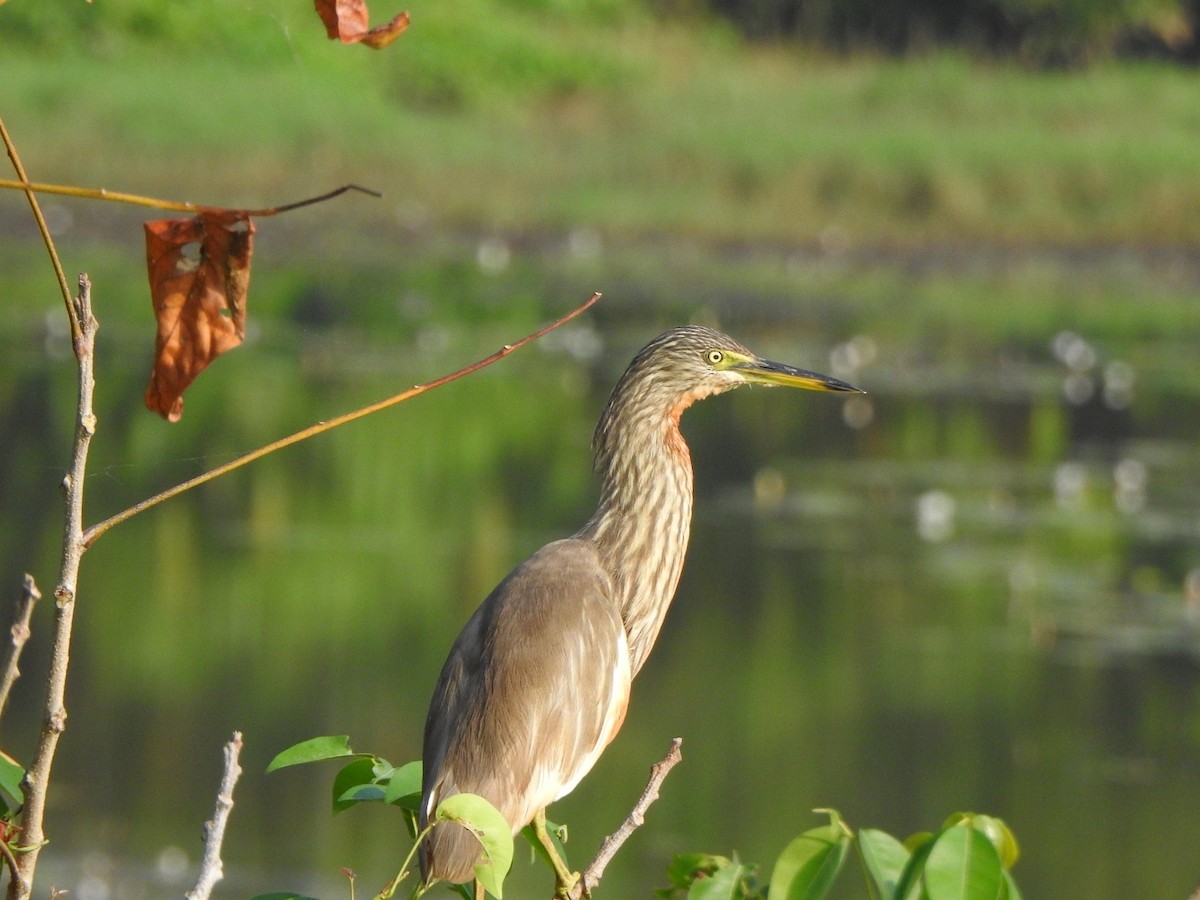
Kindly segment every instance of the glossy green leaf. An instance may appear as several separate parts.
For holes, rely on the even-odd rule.
[[[25,768],[5,752],[0,751],[0,791],[10,812],[16,810],[23,801],[23,795],[20,786],[25,774]]]
[[[1018,861],[1020,854],[1019,845],[1013,833],[1002,819],[996,817],[980,814],[973,814],[969,820],[971,825],[985,834],[992,843],[1000,857],[1002,866],[1006,869],[1010,868]]]
[[[1002,865],[996,849],[984,833],[966,823],[945,829],[936,839],[925,861],[923,879],[926,894],[930,900],[997,900],[1000,896],[1004,882]]]
[[[687,900],[742,900],[745,896],[743,885],[744,880],[749,873],[748,867],[735,861],[726,861],[727,864],[716,869],[710,875],[693,880],[687,892]]]
[[[702,853],[686,853],[675,855],[668,867],[668,877],[672,888],[657,891],[660,895],[670,896],[678,889],[686,889],[699,878],[705,877],[730,864],[731,860],[724,856]]]
[[[436,820],[454,822],[465,827],[475,835],[483,847],[486,860],[475,867],[476,878],[490,894],[498,898],[502,898],[502,885],[511,865],[513,854],[513,840],[511,827],[498,810],[482,797],[474,794],[460,793],[447,798],[440,803],[435,813]]]
[[[890,834],[874,829],[860,829],[857,834],[858,847],[868,873],[881,897],[892,898],[911,854],[907,848]]]
[[[923,899],[922,877],[926,859],[935,842],[935,835],[927,832],[921,832],[910,836],[904,843],[905,848],[911,851],[892,896],[894,900],[919,900]]]
[[[356,755],[349,745],[347,735],[315,737],[294,745],[279,753],[266,768],[268,773],[284,767],[330,759]]]
[[[374,769],[376,761],[373,757],[358,758],[344,766],[335,777],[332,786],[332,801],[334,813],[340,812],[364,800],[382,800],[384,793],[383,787],[374,782]],[[358,791],[364,791],[361,797],[355,796]]]
[[[825,810],[830,814],[831,824],[806,831],[787,846],[776,861],[769,888],[771,900],[818,900],[826,895],[843,864],[850,844],[850,834],[835,811]]]
[[[415,811],[419,806],[419,801],[422,791],[422,764],[420,760],[416,760],[407,763],[393,770],[388,780],[384,798],[384,802],[389,804],[398,803],[405,808],[409,808],[410,804],[401,801],[414,796],[418,799],[410,807]]]

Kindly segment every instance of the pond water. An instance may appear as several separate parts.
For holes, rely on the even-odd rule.
[[[609,870],[604,897],[650,896],[676,851],[734,852],[765,867],[797,833],[821,822],[813,807],[836,807],[852,825],[910,834],[965,808],[1004,817],[1024,847],[1015,875],[1029,897],[1184,897],[1200,883],[1200,399],[1195,367],[1197,262],[1191,257],[991,252],[858,256],[743,249],[711,254],[676,244],[609,251],[589,233],[532,241],[448,239],[397,262],[367,257],[344,264],[299,263],[312,247],[261,245],[247,346],[216,363],[189,392],[182,422],[168,426],[140,407],[152,331],[131,245],[89,248],[101,327],[99,417],[88,486],[89,523],[270,439],[459,367],[604,289],[608,297],[580,322],[474,377],[279,454],[129,521],[100,540],[84,559],[66,732],[56,766],[41,880],[84,898],[178,896],[193,873],[219,774],[221,744],[238,728],[246,741],[220,896],[296,888],[327,898],[349,896],[339,868],[357,871],[361,893],[391,877],[409,845],[398,815],[375,806],[329,815],[330,766],[263,774],[277,751],[315,734],[350,734],[353,745],[399,763],[418,756],[425,705],[448,646],[472,609],[511,566],[544,541],[573,532],[592,510],[589,432],[613,382],[633,352],[661,329],[690,320],[720,325],[766,356],[845,377],[869,391],[865,398],[747,390],[698,405],[683,420],[695,463],[698,499],[689,561],[665,630],[636,685],[626,726],[594,771],[551,815],[568,823],[577,864],[619,823],[671,738],[682,735],[684,756],[640,830]],[[54,584],[59,510],[56,489],[67,454],[73,377],[49,283],[28,250],[4,255],[0,341],[0,577],[10,595],[28,569],[48,595]],[[32,754],[50,624],[50,603],[42,603],[4,732],[4,748],[22,761]],[[545,896],[546,875],[517,855],[510,896]],[[856,872],[846,872],[839,897],[865,896]]]

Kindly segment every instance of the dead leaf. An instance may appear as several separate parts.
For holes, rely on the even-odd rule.
[[[411,24],[408,12],[401,12],[388,23],[372,29],[368,28],[369,19],[366,0],[315,0],[315,7],[325,26],[329,39],[337,39],[346,44],[362,43],[375,49],[380,49],[392,43]]]
[[[145,399],[148,408],[174,423],[181,417],[184,391],[215,358],[243,341],[254,227],[247,213],[232,210],[219,213],[211,212],[184,219],[166,219],[144,222],[148,272],[157,327],[154,364]]]

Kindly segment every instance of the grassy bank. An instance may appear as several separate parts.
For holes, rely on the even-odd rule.
[[[1113,65],[1071,72],[1038,72],[942,56],[903,60],[814,58],[795,48],[745,45],[714,22],[661,22],[628,0],[522,4],[477,0],[412,7],[414,26],[382,54],[328,42],[307,4],[213,2],[181,10],[134,2],[119,12],[82,4],[70,14],[19,3],[0,6],[0,109],[36,178],[220,203],[255,205],[302,196],[346,180],[383,188],[389,199],[368,215],[412,225],[541,232],[586,225],[618,237],[668,233],[710,240],[916,244],[928,241],[1191,244],[1200,238],[1200,155],[1194,151],[1200,116],[1200,77],[1195,71],[1151,65]]]

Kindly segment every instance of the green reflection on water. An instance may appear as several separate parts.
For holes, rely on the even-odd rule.
[[[1061,400],[1068,368],[1051,354],[1052,330],[1067,327],[1051,302],[1022,325],[996,311],[1025,306],[1026,281],[987,277],[997,310],[941,315],[931,333],[880,303],[884,283],[941,300],[949,275],[899,276],[886,266],[811,283],[728,260],[721,284],[756,284],[739,302],[686,278],[687,265],[614,259],[614,295],[574,337],[523,352],[480,376],[278,455],[130,522],[102,539],[84,561],[68,730],[57,767],[51,830],[66,885],[95,849],[127,861],[113,877],[134,879],[170,844],[195,855],[217,777],[220,742],[237,727],[247,740],[227,859],[231,892],[335,884],[342,864],[380,884],[401,856],[404,827],[383,809],[328,816],[328,772],[261,773],[276,751],[312,734],[341,733],[397,762],[418,756],[424,707],[448,645],[477,602],[523,554],[581,524],[595,498],[586,451],[593,421],[627,356],[662,327],[692,318],[715,319],[771,357],[826,370],[826,354],[858,334],[872,337],[877,356],[853,376],[870,390],[869,419],[850,429],[838,399],[753,390],[702,404],[685,418],[700,493],[691,553],[673,614],[636,688],[625,730],[583,786],[555,808],[582,856],[618,823],[671,736],[683,735],[685,761],[604,883],[611,896],[644,896],[674,851],[703,849],[767,861],[825,805],[840,808],[852,823],[906,832],[931,826],[952,809],[984,809],[1008,820],[1027,849],[1017,875],[1032,897],[1182,896],[1195,885],[1191,852],[1163,853],[1162,836],[1190,832],[1200,800],[1196,610],[1184,584],[1198,566],[1197,392],[1147,361],[1128,409]],[[271,438],[469,362],[589,293],[598,272],[532,256],[491,277],[454,254],[366,272],[297,270],[264,278],[256,308],[261,336],[211,369],[189,395],[182,423],[169,427],[140,410],[145,327],[131,303],[102,302],[100,422],[89,488],[90,521]],[[59,460],[65,458],[72,376],[66,360],[40,353],[41,315],[19,306],[2,336],[0,526],[4,583],[31,567],[48,589],[55,568]],[[1127,309],[1109,332],[1099,311],[1084,311],[1103,355],[1133,360],[1173,359],[1178,341],[1155,308],[1138,328]],[[6,733],[18,758],[29,758],[49,615],[42,607]],[[99,298],[141,295],[116,264],[96,275]],[[514,897],[546,881],[518,861]]]

